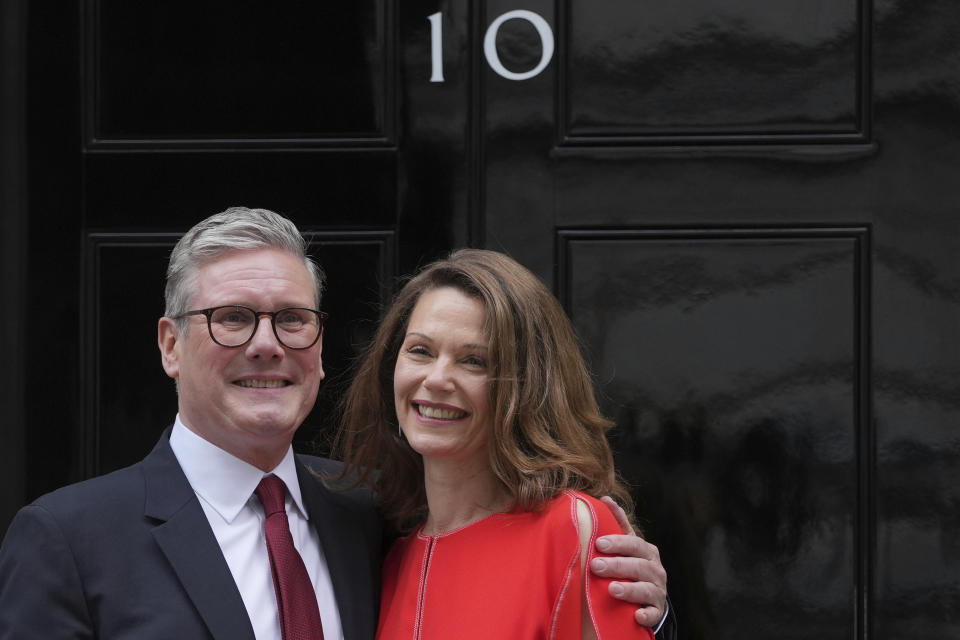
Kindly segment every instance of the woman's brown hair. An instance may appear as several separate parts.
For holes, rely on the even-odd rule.
[[[535,510],[564,489],[575,489],[594,496],[613,495],[632,519],[632,499],[615,474],[612,454],[605,435],[613,424],[600,414],[593,385],[569,319],[552,293],[533,273],[506,255],[488,250],[463,249],[427,266],[399,292],[364,355],[341,407],[341,424],[335,448],[347,464],[347,473],[358,472],[360,480],[372,485],[385,515],[400,531],[425,518],[427,509],[421,458],[398,433],[393,390],[393,371],[412,311],[423,292],[450,286],[482,301],[486,315],[485,331],[489,339],[493,428],[490,449],[490,467],[513,498],[516,509]]]

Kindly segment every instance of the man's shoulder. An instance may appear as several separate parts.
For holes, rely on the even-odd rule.
[[[344,464],[339,461],[323,457],[304,454],[298,454],[297,458],[304,466],[313,480],[326,490],[333,499],[341,503],[364,509],[373,509],[373,497],[371,491],[366,485],[358,483],[354,474],[343,475]]]
[[[128,534],[130,524],[143,521],[145,498],[143,475],[138,464],[114,472],[65,486],[43,495],[19,510],[3,536],[3,547],[24,545],[30,548],[60,544],[68,544],[95,554],[98,548],[92,541],[109,539]]]
[[[125,501],[136,499],[142,504],[144,485],[141,461],[130,466],[102,475],[61,487],[34,500],[29,506],[41,508],[52,513],[68,516],[76,516],[87,515],[101,507],[105,510],[114,510]]]
[[[334,477],[342,472],[344,466],[342,462],[324,457],[306,454],[297,454],[297,459],[301,462],[311,471],[319,477],[323,477],[327,476]]]

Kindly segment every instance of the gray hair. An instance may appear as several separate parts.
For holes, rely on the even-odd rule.
[[[196,224],[178,241],[171,254],[167,271],[165,293],[165,317],[174,318],[186,312],[196,288],[197,272],[201,266],[229,251],[268,248],[282,249],[302,259],[314,285],[315,306],[319,309],[324,283],[324,274],[320,267],[306,255],[306,242],[296,226],[288,219],[274,212],[264,209],[252,209],[244,207],[232,207],[222,212],[215,214]],[[181,332],[185,327],[186,319],[182,318],[177,322]]]

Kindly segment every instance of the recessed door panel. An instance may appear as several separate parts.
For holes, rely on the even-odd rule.
[[[865,503],[869,494],[860,470],[869,459],[871,429],[862,410],[866,403],[863,314],[869,266],[865,250],[867,229],[586,230],[559,233],[560,291],[593,367],[603,409],[617,425],[612,435],[620,472],[635,490],[639,523],[671,561],[672,599],[683,616],[686,637],[734,638],[743,636],[737,620],[752,619],[754,638],[851,637],[859,606],[854,594],[866,591],[862,565],[869,557]]]
[[[859,135],[867,113],[860,98],[862,59],[869,25],[857,1],[797,0],[663,3],[607,0],[563,3],[560,16],[564,47],[560,61],[563,115],[561,137],[568,144],[663,144],[668,141],[720,142],[737,136],[741,141],[837,134]]]
[[[346,3],[283,3],[268,5],[251,2],[170,2],[142,5],[111,0],[90,0],[86,14],[88,139],[95,145],[199,146],[207,142],[261,143],[270,140],[287,144],[388,144],[393,135],[393,77],[390,62],[393,58],[387,3],[368,0]]]

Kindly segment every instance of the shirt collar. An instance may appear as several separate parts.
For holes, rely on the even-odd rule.
[[[291,498],[304,519],[310,520],[303,503],[292,446],[289,447],[283,459],[275,469],[267,473],[234,456],[206,440],[188,428],[181,420],[178,413],[170,437],[170,445],[193,490],[211,506],[226,522],[231,523],[250,499],[261,479],[267,475],[275,475],[283,481]]]

